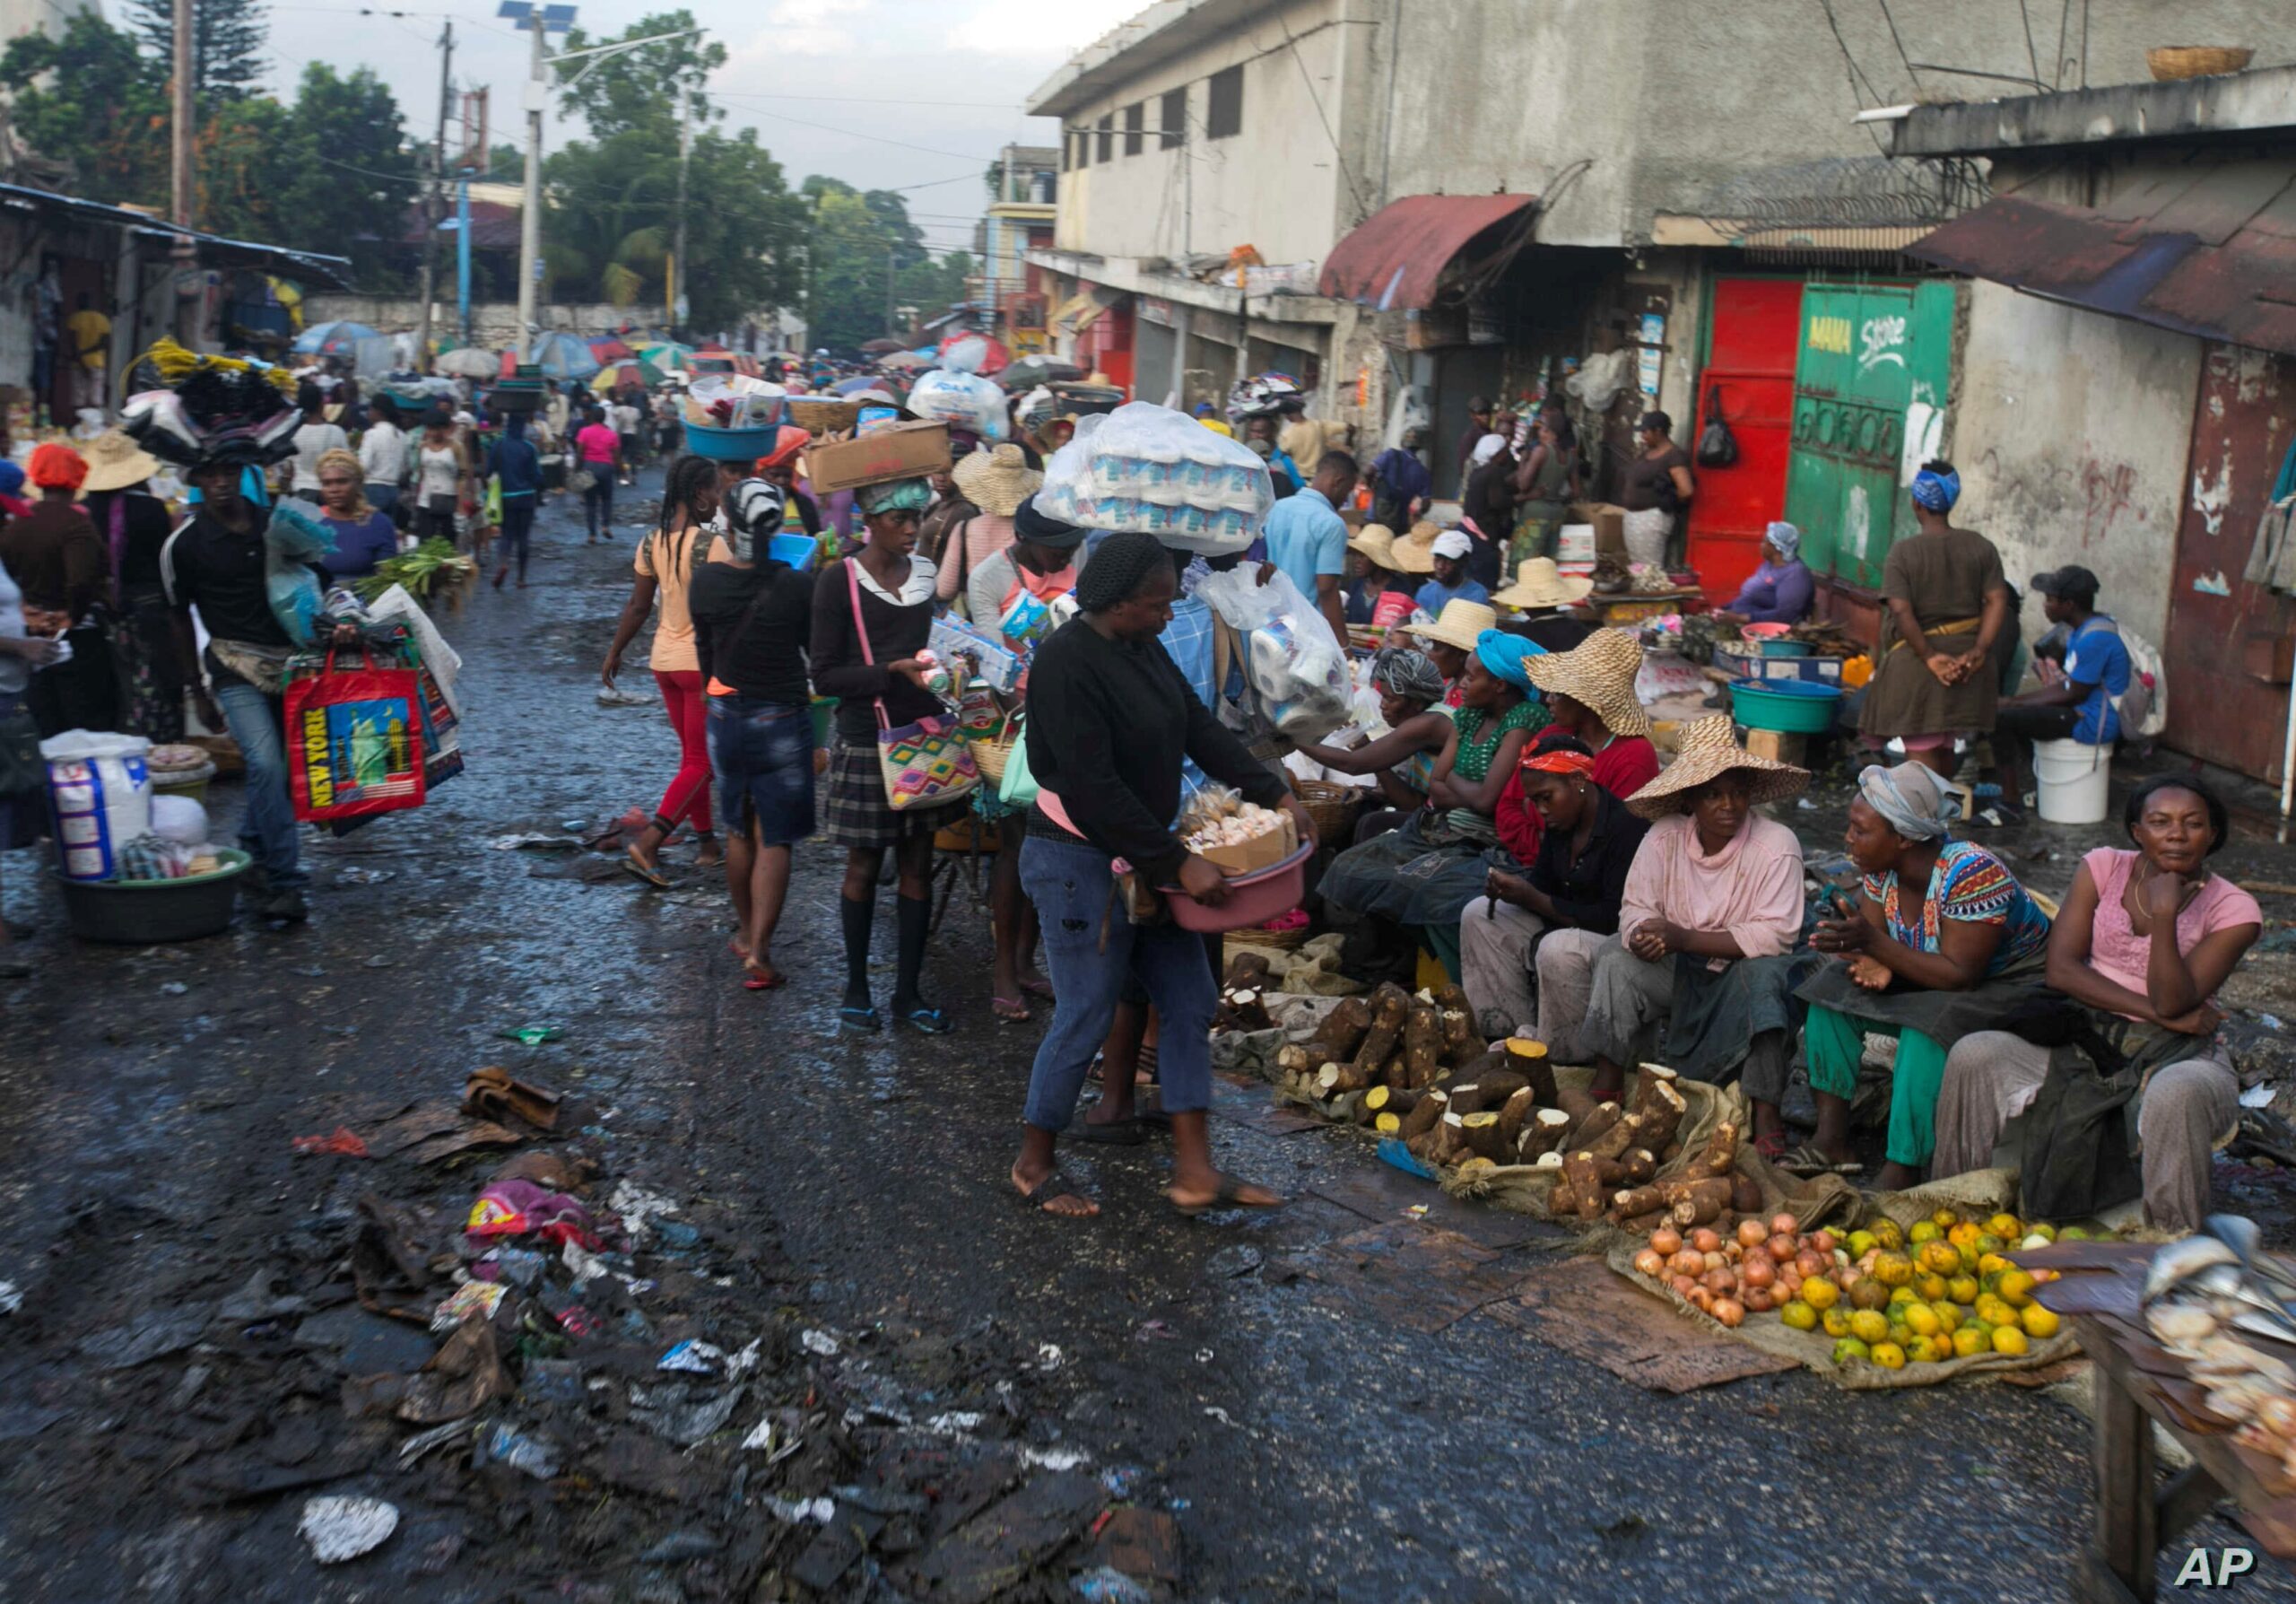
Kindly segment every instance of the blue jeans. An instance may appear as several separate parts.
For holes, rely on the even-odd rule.
[[[218,684],[213,696],[245,762],[245,803],[239,841],[265,873],[271,890],[300,889],[309,879],[300,865],[300,830],[292,810],[284,745],[282,701],[242,682]]]
[[[706,697],[708,748],[717,781],[718,817],[728,835],[749,836],[753,819],[760,846],[791,846],[813,836],[816,828],[813,728],[807,708],[735,695],[713,695]]]
[[[518,580],[522,585],[526,578],[532,530],[537,508],[537,498],[531,493],[506,495],[502,498],[501,542],[501,565],[507,568],[515,557]]]
[[[1206,1111],[1211,1092],[1208,1040],[1217,994],[1202,937],[1171,924],[1135,927],[1111,902],[1110,857],[1089,846],[1030,836],[1020,855],[1022,885],[1039,915],[1042,951],[1059,1004],[1033,1062],[1024,1118],[1031,1127],[1057,1132],[1069,1124],[1091,1060],[1107,1035],[1129,975],[1136,974],[1160,1015],[1159,1055],[1161,1106],[1168,1113]]]

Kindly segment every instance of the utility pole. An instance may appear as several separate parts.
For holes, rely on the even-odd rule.
[[[175,0],[172,20],[172,86],[171,220],[182,230],[194,227],[195,193],[193,177],[194,92],[193,76],[193,0]],[[171,250],[177,271],[178,319],[185,345],[197,349],[197,313],[186,310],[203,303],[185,296],[187,275],[196,269],[196,251],[187,233],[178,235]]]
[[[673,337],[682,336],[688,318],[690,299],[685,288],[690,277],[687,251],[688,186],[692,128],[691,95],[690,86],[680,84],[680,143],[674,251],[671,259],[669,315]]]
[[[886,313],[886,334],[889,338],[893,336],[895,292],[895,248],[889,243],[887,249]]]
[[[532,31],[530,75],[525,90],[527,131],[522,214],[517,333],[514,343],[523,353],[530,350],[542,267],[540,246],[541,203],[541,156],[547,89],[544,7],[536,4],[531,9],[527,22]]]
[[[441,54],[439,109],[430,178],[423,205],[424,237],[420,281],[420,309],[416,370],[427,370],[433,350],[433,304],[436,287],[438,235],[443,210],[441,189],[444,169],[444,149],[450,89],[450,67],[454,44],[452,21],[445,22],[439,44]]]

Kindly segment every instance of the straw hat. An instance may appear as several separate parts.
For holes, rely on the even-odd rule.
[[[1442,531],[1439,526],[1429,520],[1421,520],[1413,525],[1406,536],[1393,544],[1394,569],[1397,571],[1414,574],[1432,574],[1434,566],[1433,543]]]
[[[1688,810],[1688,792],[1731,770],[1747,771],[1752,785],[1752,802],[1774,802],[1797,794],[1806,787],[1812,776],[1805,770],[1752,754],[1735,741],[1731,719],[1719,714],[1687,724],[1679,733],[1679,756],[1661,774],[1626,800],[1626,806],[1640,817],[1654,820]]]
[[[1613,629],[1597,630],[1571,650],[1535,658],[1528,670],[1532,683],[1541,690],[1568,696],[1594,711],[1613,735],[1628,737],[1649,736],[1652,724],[1636,695],[1635,684],[1644,651],[1631,632]]]
[[[1488,606],[1461,599],[1455,599],[1446,602],[1435,622],[1410,631],[1422,641],[1437,641],[1465,652],[1475,652],[1482,633],[1495,629],[1499,620],[1495,610]],[[1398,556],[1403,548],[1396,547]]]
[[[86,493],[118,490],[142,482],[161,472],[161,465],[158,458],[140,448],[123,432],[116,429],[107,431],[80,449],[89,468],[81,490]]]
[[[1525,611],[1556,608],[1574,605],[1590,594],[1594,587],[1591,578],[1561,576],[1554,560],[1542,556],[1526,559],[1520,566],[1514,584],[1492,595],[1493,604]]]
[[[1348,548],[1364,555],[1373,563],[1383,570],[1394,571],[1396,565],[1394,551],[1395,537],[1391,529],[1383,525],[1373,523],[1365,526],[1347,540]]]
[[[952,478],[967,499],[987,514],[1010,518],[1024,500],[1042,486],[1043,474],[1027,467],[1023,454],[1017,443],[1002,443],[987,451],[976,451],[963,456],[952,471]]]

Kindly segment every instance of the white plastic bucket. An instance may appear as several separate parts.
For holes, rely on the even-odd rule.
[[[2061,824],[2095,824],[2106,817],[2110,771],[2111,745],[2063,739],[2034,742],[2034,768],[2039,815],[2044,821]]]

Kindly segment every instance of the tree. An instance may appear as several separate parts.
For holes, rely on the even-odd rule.
[[[202,109],[250,96],[265,74],[263,51],[267,37],[267,23],[261,0],[195,0],[192,45],[194,92]],[[127,9],[135,31],[162,65],[172,61],[176,0],[128,0]],[[170,69],[161,65],[162,77]]]
[[[611,38],[592,39],[578,28],[569,31],[563,48],[570,51],[683,32],[685,37],[664,39],[598,61],[570,65],[558,72],[561,113],[585,118],[595,138],[602,141],[640,129],[676,137],[680,87],[691,95],[693,118],[697,130],[722,118],[723,112],[710,104],[704,92],[709,74],[728,59],[724,45],[691,31],[697,26],[691,12],[682,9],[648,15]]]
[[[161,204],[169,196],[169,114],[164,72],[137,48],[131,35],[112,27],[93,11],[71,15],[59,39],[34,31],[13,39],[0,59],[0,84],[11,92],[13,127],[32,149],[53,160],[69,160],[76,169],[75,191],[88,198],[113,203]]]

